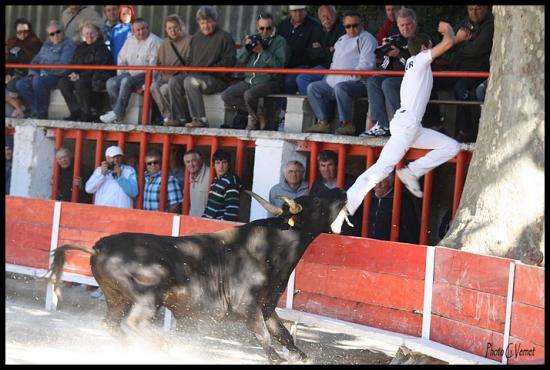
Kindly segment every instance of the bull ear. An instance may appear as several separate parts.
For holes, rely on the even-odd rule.
[[[293,214],[297,214],[301,212],[302,210],[302,206],[298,203],[297,203],[293,200],[290,199],[285,196],[278,196],[277,198],[281,199],[282,200],[289,205],[289,211]]]
[[[260,196],[251,191],[245,189],[244,191],[252,197],[258,201],[258,203],[268,211],[277,217],[283,214],[283,210],[280,208],[270,203],[264,199]]]

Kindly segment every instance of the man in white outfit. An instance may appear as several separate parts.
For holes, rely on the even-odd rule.
[[[419,34],[409,39],[408,46],[411,56],[406,63],[405,72],[400,91],[401,108],[396,112],[390,123],[391,136],[383,149],[376,163],[358,177],[353,186],[347,190],[348,203],[331,226],[333,233],[340,233],[342,224],[348,215],[353,215],[362,202],[367,193],[380,181],[389,175],[395,166],[404,156],[410,148],[433,149],[424,156],[412,162],[407,166],[397,171],[397,175],[411,193],[419,198],[423,196],[418,180],[421,176],[443,163],[454,157],[460,151],[460,144],[455,140],[436,131],[422,127],[421,120],[426,109],[433,83],[433,78],[430,63],[451,48],[456,40],[452,27],[447,22],[440,22],[438,30],[443,36],[443,40],[433,48],[430,39],[425,35]]]

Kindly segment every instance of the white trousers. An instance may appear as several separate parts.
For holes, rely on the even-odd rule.
[[[410,148],[433,149],[427,154],[410,163],[408,167],[415,176],[420,177],[434,168],[454,157],[460,151],[460,144],[455,140],[434,130],[422,127],[420,120],[413,116],[408,115],[403,109],[397,111],[390,123],[391,136],[382,150],[377,162],[360,175],[352,186],[347,191],[348,202],[346,207],[349,213],[353,215],[369,191],[380,181],[387,177],[393,170],[395,166],[405,155]]]

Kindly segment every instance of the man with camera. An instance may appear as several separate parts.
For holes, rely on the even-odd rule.
[[[138,187],[135,169],[130,166],[123,164],[123,151],[117,146],[111,146],[105,150],[106,160],[101,162],[101,165],[95,169],[93,173],[86,183],[85,188],[86,192],[91,194],[95,193],[94,205],[99,205],[122,208],[133,208],[133,201],[138,193]]]
[[[258,103],[260,98],[270,94],[278,93],[282,86],[282,75],[278,74],[252,73],[246,71],[244,80],[233,84],[223,91],[222,96],[226,109],[237,109],[237,115],[247,115],[246,130],[265,129],[267,122],[267,118],[263,112],[258,112]],[[284,68],[290,55],[288,46],[286,41],[282,36],[275,34],[272,14],[267,13],[258,15],[256,25],[258,33],[245,36],[244,47],[240,49],[237,56],[237,65],[252,68]],[[232,127],[241,129],[245,127]]]
[[[375,137],[386,136],[390,136],[388,115],[386,109],[386,99],[394,113],[400,106],[400,86],[402,81],[402,77],[394,77],[379,75],[370,77],[367,81],[367,91],[369,102],[372,121],[374,124],[371,129],[365,131],[359,136]],[[397,11],[396,16],[399,33],[395,34],[390,34],[384,40],[382,44],[375,51],[377,58],[382,58],[380,69],[385,70],[404,71],[406,61],[410,56],[407,46],[408,39],[416,35],[417,29],[416,14],[411,8],[402,8]]]

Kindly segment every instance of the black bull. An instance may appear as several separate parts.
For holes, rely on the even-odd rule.
[[[92,248],[70,245],[66,245],[56,249],[50,271],[56,294],[60,295],[60,284],[66,250],[77,249],[93,254],[90,261],[93,275],[105,295],[107,307],[105,323],[114,333],[122,334],[120,325],[125,316],[130,328],[139,332],[150,331],[151,321],[159,308],[164,306],[170,309],[176,319],[188,317],[210,317],[216,320],[229,317],[245,322],[248,329],[253,332],[271,362],[278,362],[282,360],[271,345],[271,335],[288,349],[292,360],[305,359],[306,355],[298,347],[274,310],[286,286],[291,273],[308,246],[321,232],[330,232],[330,225],[346,204],[346,193],[338,188],[319,196],[302,196],[293,201],[283,197],[285,204],[279,209],[255,194],[249,192],[265,208],[277,216],[259,220],[213,233],[174,237],[135,233],[122,233],[100,238]]]

